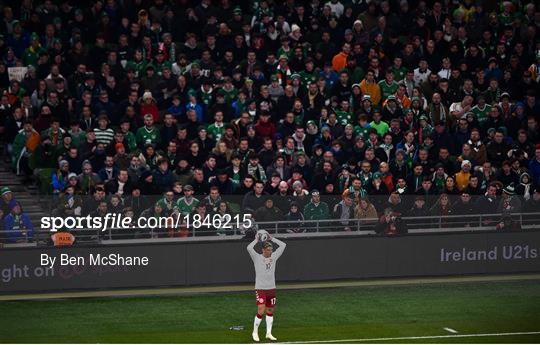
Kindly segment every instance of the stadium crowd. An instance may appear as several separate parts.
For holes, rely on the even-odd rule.
[[[200,214],[251,213],[257,221],[371,218],[389,219],[401,215],[421,216],[497,212],[530,212],[540,210],[540,11],[532,1],[435,1],[399,0],[262,1],[116,0],[79,2],[67,0],[3,1],[0,29],[0,128],[6,156],[15,172],[38,184],[42,193],[53,195],[55,215],[101,215],[110,212],[149,216],[173,213]],[[3,185],[2,222],[6,230],[27,229],[28,219],[7,186]],[[381,226],[383,232],[393,233],[395,226]]]

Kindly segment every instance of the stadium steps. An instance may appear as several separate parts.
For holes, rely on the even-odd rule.
[[[39,197],[37,187],[33,184],[26,181],[24,177],[16,175],[12,170],[9,164],[2,161],[0,161],[0,188],[7,186],[13,192],[16,199],[21,203],[23,210],[27,213],[35,228],[39,228],[42,216],[47,216],[49,213],[46,204],[47,197]]]

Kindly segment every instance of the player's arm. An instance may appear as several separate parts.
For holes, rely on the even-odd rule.
[[[255,239],[247,246],[247,250],[250,255],[252,258],[256,257],[257,253],[254,248],[257,242],[257,238],[255,236]]]
[[[274,237],[271,237],[271,241],[275,243],[279,246],[274,252],[275,258],[278,259],[283,253],[286,247],[286,243]]]

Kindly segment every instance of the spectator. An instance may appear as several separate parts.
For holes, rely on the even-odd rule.
[[[101,179],[98,174],[94,172],[91,163],[86,159],[82,164],[82,173],[77,176],[78,184],[83,194],[87,194],[97,186],[97,184],[101,182]]]
[[[303,226],[304,215],[302,213],[298,204],[294,200],[290,204],[289,211],[284,215],[284,220],[289,221],[283,227],[287,233],[297,233],[304,232],[307,230]]]
[[[405,224],[399,215],[394,212],[391,208],[384,209],[384,213],[379,219],[379,221],[375,227],[375,232],[381,235],[392,236],[403,234],[405,234],[408,232],[407,228]]]
[[[461,162],[461,170],[457,173],[455,175],[455,180],[457,187],[460,191],[463,191],[468,185],[469,180],[471,175],[471,171],[472,165],[470,161],[466,160],[465,160]]]
[[[507,152],[511,149],[507,143],[506,144],[504,132],[500,130],[497,130],[492,141],[488,144],[487,149],[487,157],[489,160],[495,167],[500,168],[502,164],[506,157]]]
[[[98,126],[94,130],[96,138],[96,143],[101,143],[107,146],[113,141],[114,137],[114,132],[112,128],[109,128],[109,119],[106,113],[101,113],[97,120]]]
[[[534,188],[534,187],[531,182],[530,176],[527,172],[523,172],[520,176],[519,179],[519,183],[516,187],[515,190],[516,194],[520,196],[524,202],[528,201],[531,197],[532,192]]]
[[[33,240],[34,230],[32,223],[29,218],[27,214],[23,212],[20,204],[17,201],[13,200],[10,203],[10,213],[5,216],[4,221],[4,237],[6,242],[9,243],[28,242]]]
[[[172,187],[174,179],[173,175],[169,169],[169,161],[165,158],[160,158],[157,162],[157,169],[153,173],[153,183],[157,188],[160,192],[164,192]]]
[[[133,216],[138,216],[148,207],[147,203],[147,199],[143,196],[141,196],[141,190],[138,184],[134,184],[132,188],[130,195],[124,195],[124,214],[128,208],[132,212]]]
[[[421,195],[417,195],[414,200],[414,203],[410,210],[406,213],[408,217],[423,218],[427,217],[431,215],[427,205],[426,204],[425,196]],[[414,221],[417,222],[421,222],[422,220],[418,221]]]
[[[11,159],[12,165],[17,174],[25,173],[27,175],[31,175],[30,158],[34,153],[40,144],[40,134],[34,129],[30,120],[26,120],[23,125],[23,128],[15,136],[12,144],[8,142],[11,147]]]
[[[265,198],[264,205],[257,208],[254,214],[254,217],[257,222],[272,222],[279,221],[283,219],[283,215],[282,211],[277,208],[274,204],[273,200],[268,194]]]
[[[371,202],[366,198],[361,198],[358,203],[358,204],[355,209],[355,218],[362,219],[374,219],[378,217],[377,212],[375,208]]]
[[[514,184],[512,182],[511,184],[503,188],[502,193],[501,199],[497,210],[502,213],[502,212],[511,213],[520,213],[522,205],[520,198],[516,195],[515,190]]]
[[[67,184],[68,176],[70,171],[69,170],[69,164],[66,160],[62,160],[58,163],[59,169],[52,176],[52,182],[51,180],[53,194],[55,195],[59,195],[62,190],[63,192],[63,190]]]
[[[311,193],[311,201],[305,205],[304,210],[304,215],[306,220],[324,220],[330,218],[330,214],[328,204],[322,201],[320,194],[318,190],[314,189]]]
[[[120,169],[116,178],[108,181],[105,185],[105,187],[107,194],[114,194],[122,196],[130,195],[133,187],[130,179],[129,178],[129,172],[125,169]]]
[[[254,211],[263,205],[264,201],[264,196],[267,195],[264,191],[264,182],[260,181],[255,182],[253,190],[245,194],[242,205],[242,209],[249,211],[249,210]]]
[[[83,201],[80,196],[75,194],[76,189],[73,185],[68,185],[65,190],[60,197],[58,203],[58,207],[53,210],[53,214],[60,217],[77,216],[82,216],[82,207]],[[76,177],[76,175],[72,173],[70,176],[70,181],[74,177]]]
[[[323,193],[331,211],[341,197],[350,195],[356,208],[361,197],[371,197],[375,208],[381,211],[388,205],[408,211],[407,196],[432,190],[454,196],[467,190],[476,205],[492,206],[491,184],[496,184],[501,191],[512,184],[523,202],[533,186],[540,185],[538,63],[535,35],[530,32],[535,12],[532,4],[511,10],[508,4],[490,3],[488,22],[477,8],[463,1],[437,2],[427,8],[423,2],[405,2],[393,7],[386,1],[357,2],[348,7],[334,0],[306,7],[262,1],[260,8],[237,8],[218,16],[206,15],[202,5],[187,11],[187,25],[171,26],[171,19],[185,16],[183,6],[162,6],[144,2],[136,6],[141,16],[114,15],[131,12],[128,3],[118,2],[106,16],[99,15],[99,5],[83,3],[53,19],[56,30],[50,31],[52,17],[16,11],[10,14],[14,34],[1,46],[0,129],[14,171],[29,180],[38,175],[49,193],[59,161],[67,160],[70,172],[78,174],[75,193],[91,196],[101,182],[108,193],[114,193],[118,172],[128,170],[128,184],[139,184],[142,196],[172,190],[175,182],[192,185],[194,193],[204,199],[212,187],[224,194],[247,195],[259,180],[274,194],[282,180],[295,190],[290,195],[302,209],[315,189]],[[28,74],[20,82],[7,74],[7,67],[28,67]],[[385,192],[394,193],[390,202],[376,198]],[[91,211],[104,212],[111,205],[95,205]],[[67,187],[65,171],[55,187]],[[255,212],[251,204],[244,204],[241,211]],[[167,168],[160,167],[161,158],[168,159]],[[253,18],[252,23],[242,23],[245,17]],[[435,185],[421,191],[423,183]]]
[[[140,113],[144,116],[148,115],[147,114],[151,115],[152,119],[154,123],[158,123],[160,119],[158,111],[158,108],[156,104],[156,100],[153,97],[151,92],[147,91],[145,91],[140,100]]]
[[[115,166],[114,161],[114,157],[110,155],[106,155],[104,162],[104,166],[98,173],[99,178],[105,183],[116,178],[118,174],[118,168]]]
[[[540,208],[540,186],[536,186],[532,192],[531,193],[531,198],[524,203],[523,210],[524,213],[528,213],[537,212]]]
[[[355,213],[355,208],[354,199],[348,195],[342,196],[342,200],[333,207],[333,218],[340,220],[339,224],[341,224],[344,231],[352,231],[351,226],[355,225],[349,220],[354,219]]]
[[[360,83],[360,88],[363,94],[369,96],[369,98],[365,100],[370,100],[374,106],[378,106],[381,100],[381,92],[380,88],[375,79],[374,72],[373,70],[368,70],[365,78]]]
[[[160,132],[154,125],[155,120],[152,114],[145,114],[143,118],[144,120],[144,127],[139,128],[136,133],[136,142],[139,147],[143,147],[146,145],[151,144],[156,146],[160,144],[161,140],[161,136]]]
[[[441,194],[436,202],[432,207],[430,211],[432,216],[441,217],[439,218],[445,219],[445,221],[440,223],[448,224],[449,220],[444,216],[454,215],[454,211],[452,203],[451,203],[449,195],[448,195],[444,193],[442,194]]]
[[[528,168],[531,173],[532,179],[532,183],[535,185],[540,185],[540,147],[535,148],[535,156],[530,160]]]
[[[16,200],[14,197],[13,193],[9,187],[2,187],[0,190],[0,194],[1,198],[0,203],[0,219],[4,219],[7,214],[11,211],[10,205],[12,202],[16,202]]]

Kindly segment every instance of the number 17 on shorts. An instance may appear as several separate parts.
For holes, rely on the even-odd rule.
[[[256,297],[256,304],[259,305],[266,305],[266,307],[274,307],[276,304],[276,292],[275,288],[270,290],[257,290],[255,291]]]

